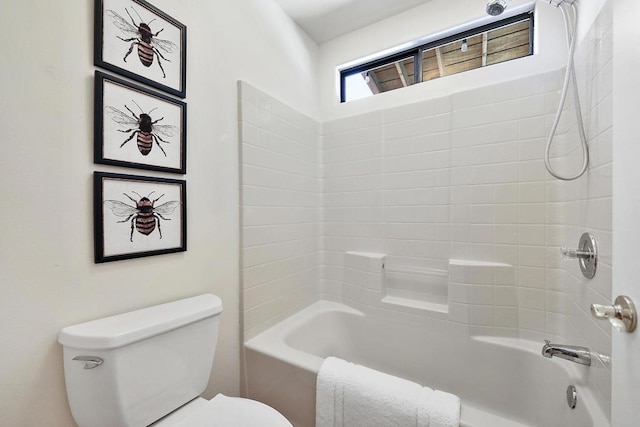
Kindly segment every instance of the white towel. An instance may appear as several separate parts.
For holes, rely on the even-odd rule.
[[[333,357],[328,357],[324,362],[319,372],[317,382],[316,427],[440,427],[459,427],[460,401],[457,396],[425,387],[413,382],[380,372]]]
[[[424,386],[419,398],[418,411],[418,419],[417,426],[434,427],[459,427],[461,410],[459,397],[450,393],[445,392],[438,390],[433,390]]]

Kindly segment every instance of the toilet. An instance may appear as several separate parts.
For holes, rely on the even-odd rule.
[[[73,417],[79,427],[141,427],[150,425],[154,427],[253,427],[257,426],[278,427],[293,427],[277,410],[257,401],[219,394],[210,400],[200,397],[208,383],[217,342],[222,302],[218,296],[206,294],[67,327],[60,332],[58,341],[63,347],[64,372],[68,399]]]

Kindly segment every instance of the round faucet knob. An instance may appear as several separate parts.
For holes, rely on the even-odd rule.
[[[590,308],[591,314],[597,319],[608,319],[612,326],[618,331],[631,332],[635,330],[637,323],[637,316],[634,304],[631,299],[625,296],[618,296],[613,305],[592,304]]]

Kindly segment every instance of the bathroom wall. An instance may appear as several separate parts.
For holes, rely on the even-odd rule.
[[[432,0],[422,5],[331,41],[320,46],[319,57],[319,76],[321,107],[324,121],[376,110],[394,107],[449,95],[454,87],[456,91],[463,91],[498,83],[507,80],[540,74],[555,70],[562,66],[567,52],[561,14],[554,8],[539,2],[527,0],[515,0],[510,2],[505,14],[514,13],[521,7],[519,14],[536,5],[534,17],[536,30],[534,43],[535,55],[515,61],[510,61],[468,73],[463,73],[429,81],[427,85],[417,85],[347,103],[339,103],[339,69],[358,60],[385,50],[407,45],[419,39],[437,39],[450,29],[474,23],[476,27],[492,20],[485,12],[486,2],[475,0],[461,0],[454,2],[446,0]]]
[[[188,109],[188,221],[188,252],[96,265],[93,261],[92,171],[97,170],[176,178],[180,176],[93,165],[93,1],[44,2],[29,0],[3,2],[0,32],[5,43],[0,60],[3,78],[0,84],[0,137],[3,149],[0,159],[0,236],[0,336],[2,351],[0,362],[0,424],[10,426],[37,426],[66,427],[74,425],[67,406],[58,333],[66,325],[210,291],[221,296],[225,310],[212,381],[206,395],[221,391],[236,396],[239,391],[239,257],[237,80],[244,80],[262,88],[308,116],[319,117],[314,71],[317,48],[270,0],[209,1],[197,0],[182,2],[155,0],[153,4],[185,24],[188,29],[187,96]]]
[[[560,70],[472,90],[456,91],[449,96],[325,122],[323,136],[325,192],[324,297],[357,305],[407,311],[450,323],[435,322],[453,331],[481,335],[516,336],[541,341],[546,338],[588,346],[606,357],[595,361],[586,381],[607,414],[610,407],[610,368],[605,358],[611,354],[610,326],[605,322],[595,322],[589,314],[589,304],[611,302],[611,86],[611,10],[605,5],[582,39],[575,59],[591,157],[589,172],[576,182],[561,182],[550,177],[544,169],[543,155],[547,136],[557,107],[564,71]],[[555,166],[564,173],[579,169],[581,160],[571,91],[552,152]],[[599,271],[591,282],[580,275],[576,260],[561,260],[559,246],[575,247],[583,231],[593,232],[600,245]],[[345,263],[345,252],[373,252],[386,255],[386,271],[378,270],[385,283],[377,290],[349,279],[354,276],[353,267]],[[460,280],[460,262],[450,263],[450,259],[470,260],[469,274]],[[390,301],[388,295],[397,295],[399,288],[411,298]],[[473,273],[487,268],[486,262],[501,263],[482,275]],[[498,276],[498,269],[514,271],[515,277]],[[400,275],[415,277],[409,288]],[[434,280],[442,272],[449,271],[449,279]],[[440,307],[443,295],[449,306]]]
[[[239,82],[240,130],[241,218],[241,284],[243,333],[246,340],[318,299],[319,295],[322,199],[320,140],[320,123],[308,117],[245,82]]]
[[[612,295],[612,140],[613,34],[612,3],[608,2],[601,11],[576,52],[576,72],[579,84],[579,94],[590,155],[589,169],[585,176],[577,180],[567,182],[552,180],[547,182],[547,241],[548,247],[546,284],[547,288],[547,304],[562,303],[563,317],[553,314],[547,314],[547,325],[556,329],[570,342],[589,347],[599,354],[611,356],[611,340],[612,328],[608,322],[594,320],[589,311],[590,303],[611,304],[616,295]],[[579,147],[579,138],[574,116],[574,101],[570,98],[567,115],[570,126],[566,135],[560,138],[553,149],[554,165],[560,173],[567,174],[579,170],[582,160],[582,151]],[[587,279],[580,272],[577,261],[560,260],[557,255],[557,247],[563,244],[570,247],[576,247],[583,232],[589,232],[596,238],[599,253],[597,273],[593,279]],[[610,414],[611,398],[611,366],[606,359],[594,359],[588,380],[589,387],[598,397],[606,413]]]
[[[545,278],[546,257],[546,174],[543,163],[545,138],[556,106],[563,73],[557,71],[467,91],[454,92],[449,96],[325,123],[323,136],[325,192],[324,243],[325,272],[323,290],[326,298],[361,304],[365,299],[356,295],[345,296],[342,283],[346,274],[342,259],[346,251],[376,252],[386,254],[385,284],[381,296],[398,295],[398,290],[408,290],[402,276],[413,275],[411,300],[443,304],[450,320],[466,333],[481,335],[519,336],[537,339],[555,330],[546,330],[546,312],[562,313],[563,308],[553,303],[546,309]],[[451,260],[467,260],[468,274],[459,274],[460,263],[451,264]],[[380,298],[367,300],[371,305],[392,308]],[[400,311],[415,306],[415,302],[400,303]],[[428,306],[418,315],[433,316]],[[429,289],[423,297],[416,297],[425,286]],[[440,278],[440,294],[433,289]],[[569,129],[564,124],[561,133]]]
[[[517,78],[536,75],[556,70],[566,63],[567,47],[562,15],[556,8],[548,6],[545,1],[525,0],[512,0],[503,16],[513,13],[519,8],[535,6],[535,24],[534,55],[517,61],[510,61],[468,73],[463,73],[429,81],[428,85],[418,85],[346,103],[339,103],[339,71],[346,64],[362,63],[364,58],[411,44],[414,40],[437,38],[451,29],[471,23],[483,24],[490,20],[485,11],[486,2],[475,0],[431,0],[422,5],[320,45],[318,67],[322,117],[325,121],[403,105],[429,99],[438,98],[449,95],[454,87],[456,91],[469,90]],[[580,24],[578,28],[578,39],[582,40],[600,10],[607,0],[580,1]]]

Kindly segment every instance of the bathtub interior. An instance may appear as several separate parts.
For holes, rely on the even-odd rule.
[[[540,353],[541,343],[522,339],[490,337],[465,337],[430,327],[427,319],[380,310],[363,313],[338,303],[320,301],[246,342],[246,388],[249,397],[264,401],[280,410],[298,427],[314,426],[316,376],[324,357],[335,356],[460,396],[462,403],[462,425],[467,427],[502,426],[551,426],[599,427],[610,425],[584,385],[591,369],[571,364],[567,361],[543,358]],[[577,408],[571,410],[566,403],[566,387],[575,384],[579,395]]]

